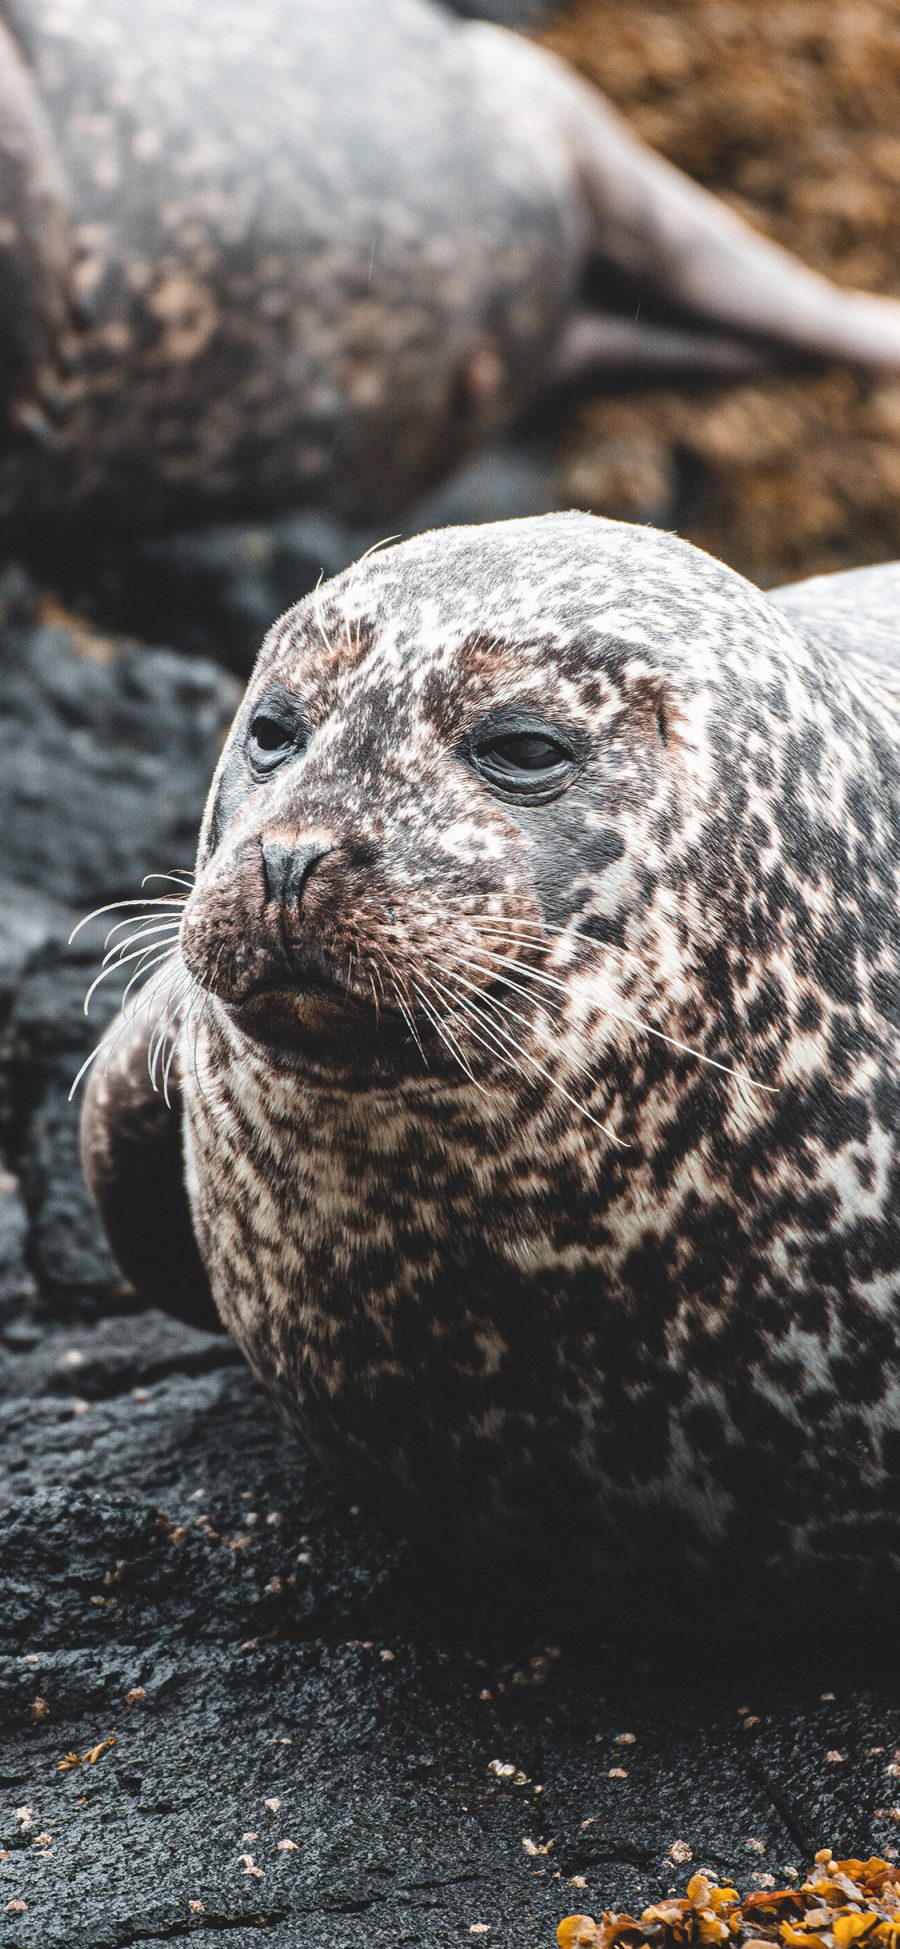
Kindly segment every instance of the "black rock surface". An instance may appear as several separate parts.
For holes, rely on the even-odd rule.
[[[446,0],[452,11],[463,16],[488,20],[516,29],[526,29],[535,27],[556,13],[564,11],[563,0]]]
[[[135,538],[97,537],[90,543],[81,537],[69,558],[55,536],[51,556],[42,553],[38,535],[33,556],[38,569],[50,570],[55,587],[63,586],[74,605],[101,624],[160,639],[189,654],[214,658],[246,676],[271,621],[324,580],[339,573],[368,549],[386,540],[383,530],[357,529],[322,511],[300,508],[267,520],[217,522],[198,528]],[[546,441],[536,432],[474,458],[398,519],[395,539],[437,527],[542,514],[560,505],[558,485]]]
[[[224,1336],[194,1332],[136,1303],[110,1263],[80,1178],[69,1084],[95,1033],[79,1009],[100,934],[65,945],[84,907],[131,895],[144,873],[190,863],[193,832],[236,690],[215,666],[108,640],[61,616],[12,571],[0,581],[0,1153],[0,1943],[3,1949],[120,1949],[196,1936],[247,1949],[263,1936],[288,1949],[442,1949],[479,1940],[508,1949],[553,1949],[555,1924],[565,1912],[641,1906],[702,1867],[745,1888],[788,1879],[826,1842],[846,1853],[888,1852],[898,1831],[898,1687],[863,1646],[840,1660],[699,1663],[685,1650],[641,1661],[599,1643],[544,1645],[503,1590],[482,1591],[478,1614],[424,1587],[421,1567],[340,1502],[288,1435]],[[649,1569],[632,1620],[665,1619],[666,1598]]]

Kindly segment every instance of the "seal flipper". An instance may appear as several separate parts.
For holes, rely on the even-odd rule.
[[[697,320],[746,338],[758,338],[798,354],[870,368],[900,368],[900,302],[888,297],[841,288],[806,266],[793,253],[758,233],[723,202],[640,141],[626,122],[586,83],[553,54],[488,23],[477,22],[467,29],[485,74],[497,84],[504,70],[517,73],[521,114],[527,114],[529,97],[543,113],[554,104],[555,134],[566,155],[585,227],[585,242],[590,259]],[[647,363],[638,338],[634,342],[637,365]],[[709,370],[715,370],[719,354],[711,340]]]
[[[865,367],[896,369],[900,362],[900,303],[889,297],[842,288],[804,264],[788,250],[755,231],[728,206],[639,141],[615,112],[574,77],[564,76],[573,84],[570,130],[579,177],[594,234],[595,256],[695,317],[747,337],[756,336],[800,354]]]
[[[562,387],[593,382],[609,374],[702,375],[743,378],[773,369],[776,359],[763,343],[713,331],[629,319],[621,316],[584,309],[571,317],[556,348],[552,378]]]
[[[148,1068],[148,1043],[157,1025],[151,1011],[140,1011],[123,1030],[106,1066],[101,1058],[90,1073],[81,1118],[81,1154],[85,1173],[113,1255],[122,1271],[142,1297],[193,1326],[209,1330],[221,1330],[193,1227],[185,1181],[177,1062],[173,1062],[166,1093],[154,1091]]]

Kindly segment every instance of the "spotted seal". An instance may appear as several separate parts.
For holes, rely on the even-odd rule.
[[[842,603],[840,578],[771,596],[673,535],[576,514],[432,533],[370,557],[283,616],[267,637],[210,790],[193,881],[150,914],[131,951],[163,956],[142,1009],[121,1019],[87,1092],[84,1163],[113,1240],[131,1276],[191,1315],[211,1288],[219,1314],[286,1417],[341,1481],[401,1522],[493,1554],[505,1549],[631,1607],[651,1567],[662,1591],[726,1592],[885,1588],[900,1563],[900,720],[888,676],[900,666],[900,566],[871,572]],[[165,1244],[164,1178],[185,1230],[185,1176],[196,1238],[189,1260]],[[148,1081],[149,1067],[183,1105],[183,1167],[176,1116]]]
[[[609,107],[553,55],[495,24],[461,20],[426,0],[217,0],[213,21],[188,0],[135,9],[130,0],[0,0],[0,353],[0,464],[0,518],[23,529],[101,525],[105,531],[306,502],[366,521],[406,504],[457,457],[500,431],[557,377],[646,364],[741,372],[759,362],[761,346],[869,365],[900,366],[900,304],[837,289],[749,227],[634,138]],[[610,292],[611,277],[635,292],[625,317],[582,311],[584,287]],[[654,300],[682,323],[643,323]]]

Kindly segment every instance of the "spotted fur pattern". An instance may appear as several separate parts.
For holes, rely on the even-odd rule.
[[[830,1579],[877,1591],[900,1565],[898,890],[900,780],[896,707],[872,673],[720,564],[670,535],[573,514],[434,534],[372,556],[289,612],[269,634],[214,782],[180,941],[189,969],[211,993],[181,1057],[189,1186],[198,1237],[221,1315],[286,1415],[333,1471],[399,1519],[488,1552],[507,1547],[627,1602],[651,1567],[666,1587],[776,1593]],[[553,800],[524,808],[499,796],[467,760],[472,725],[513,705],[561,727],[578,755],[574,780]],[[245,756],[248,726],[275,682],[303,703],[312,735],[304,754],[254,785]],[[314,834],[334,844],[291,913],[266,900],[261,840],[294,846]],[[300,1002],[240,1000],[295,967],[341,989]]]

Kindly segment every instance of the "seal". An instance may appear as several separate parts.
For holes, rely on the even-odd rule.
[[[137,1013],[125,1009],[86,1095],[82,1154],[100,1208],[134,1278],[170,1215],[139,1183],[160,1170],[133,1134],[152,1103],[171,1184],[184,1173],[198,1248],[188,1269],[172,1260],[154,1291],[189,1312],[207,1293],[282,1412],[341,1482],[404,1526],[580,1584],[629,1617],[651,1571],[666,1599],[885,1596],[900,1565],[900,900],[900,718],[878,659],[900,667],[900,566],[768,595],[673,535],[575,514],[437,532],[374,555],[299,604],[271,629],[215,773],[192,879],[142,924],[160,961]],[[166,1070],[174,1104],[168,1119],[150,1084]],[[868,620],[882,616],[877,657]]]
[[[900,367],[900,304],[840,290],[808,270],[639,143],[606,104],[554,56],[497,25],[461,20],[427,0],[217,0],[214,31],[204,29],[192,0],[166,0],[137,11],[129,0],[1,0],[0,64],[29,98],[0,128],[0,300],[32,362],[12,361],[0,380],[0,518],[23,533],[102,526],[105,532],[308,503],[366,523],[404,506],[462,455],[498,434],[555,381],[644,367],[744,373],[777,352]],[[622,290],[635,293],[623,316],[583,309],[582,290]],[[39,178],[53,191],[54,227],[39,250],[32,216]]]

